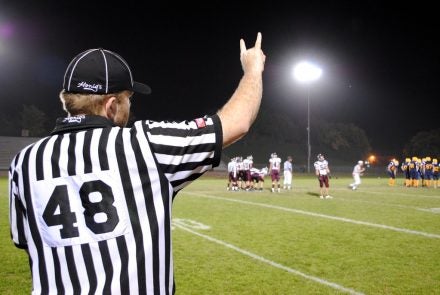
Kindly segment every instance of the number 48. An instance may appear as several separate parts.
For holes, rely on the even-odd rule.
[[[98,234],[107,233],[113,231],[118,223],[119,219],[116,207],[113,205],[114,201],[114,196],[111,187],[99,180],[84,182],[79,191],[82,206],[84,209],[83,213],[86,225],[93,233]],[[70,200],[68,193],[67,185],[58,185],[54,190],[43,213],[43,218],[48,226],[54,226],[61,225],[60,234],[62,239],[74,238],[79,236],[79,231],[76,225],[77,219],[76,213],[71,211]],[[102,199],[98,202],[92,202],[89,196],[93,193],[101,193]],[[94,217],[97,213],[102,213],[106,215],[107,219],[103,222],[97,222]],[[57,207],[60,210],[57,212]]]

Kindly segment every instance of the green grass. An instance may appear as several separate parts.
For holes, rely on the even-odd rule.
[[[293,190],[271,193],[268,189],[270,185],[267,177],[265,192],[229,192],[225,190],[226,179],[205,176],[179,193],[174,202],[173,211],[174,225],[173,240],[177,294],[345,294],[349,293],[380,294],[440,294],[440,189],[426,188],[404,188],[401,179],[395,187],[387,187],[387,179],[373,178],[363,178],[363,183],[356,192],[346,188],[352,178],[334,178],[330,180],[332,200],[322,200],[317,197],[318,187],[316,178],[294,177]],[[27,259],[23,251],[16,249],[9,238],[6,182],[3,178],[0,183],[0,262],[0,294],[30,294],[30,278]]]
[[[15,247],[10,237],[9,223],[8,218],[9,214],[8,209],[8,191],[7,178],[3,177],[0,177],[0,266],[0,294],[5,295],[31,294],[31,279],[28,260],[26,252]]]

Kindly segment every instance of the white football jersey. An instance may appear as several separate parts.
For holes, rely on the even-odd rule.
[[[358,164],[356,165],[355,165],[352,173],[355,174],[359,174],[363,172],[363,171],[362,167]]]
[[[236,161],[230,161],[228,164],[228,172],[236,172],[237,168],[237,164]]]
[[[280,170],[281,163],[281,159],[278,157],[274,157],[276,158],[271,158],[270,157],[269,162],[271,165],[271,169],[274,170]]]
[[[250,170],[252,167],[252,161],[248,159],[244,159],[243,162],[243,169],[246,170]]]
[[[327,175],[328,171],[328,164],[327,160],[324,160],[320,161],[316,161],[314,164],[315,170],[318,170],[320,175]]]

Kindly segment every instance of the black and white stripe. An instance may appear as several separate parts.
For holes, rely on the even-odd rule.
[[[206,127],[200,129],[192,120],[178,123],[145,121],[136,122],[132,128],[106,127],[52,135],[22,150],[13,161],[9,172],[10,206],[10,221],[12,238],[17,247],[29,249],[33,280],[33,293],[38,294],[61,293],[76,294],[172,294],[174,289],[171,237],[171,212],[172,200],[176,193],[208,170],[219,164],[222,144],[222,132],[219,118],[215,115],[205,119]],[[67,219],[60,218],[65,213],[71,213]],[[61,209],[57,202],[64,202]]]

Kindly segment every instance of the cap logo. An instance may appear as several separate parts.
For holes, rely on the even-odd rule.
[[[85,82],[79,82],[77,86],[78,88],[82,88],[84,90],[88,90],[92,91],[96,93],[97,92],[103,88],[101,84],[89,84]]]
[[[142,94],[150,94],[151,90],[149,86],[138,82],[133,81],[131,70],[125,60],[117,54],[111,51],[100,48],[87,50],[75,56],[69,64],[64,75],[63,88],[66,92],[79,93],[88,93],[103,94],[114,93],[126,90]]]

